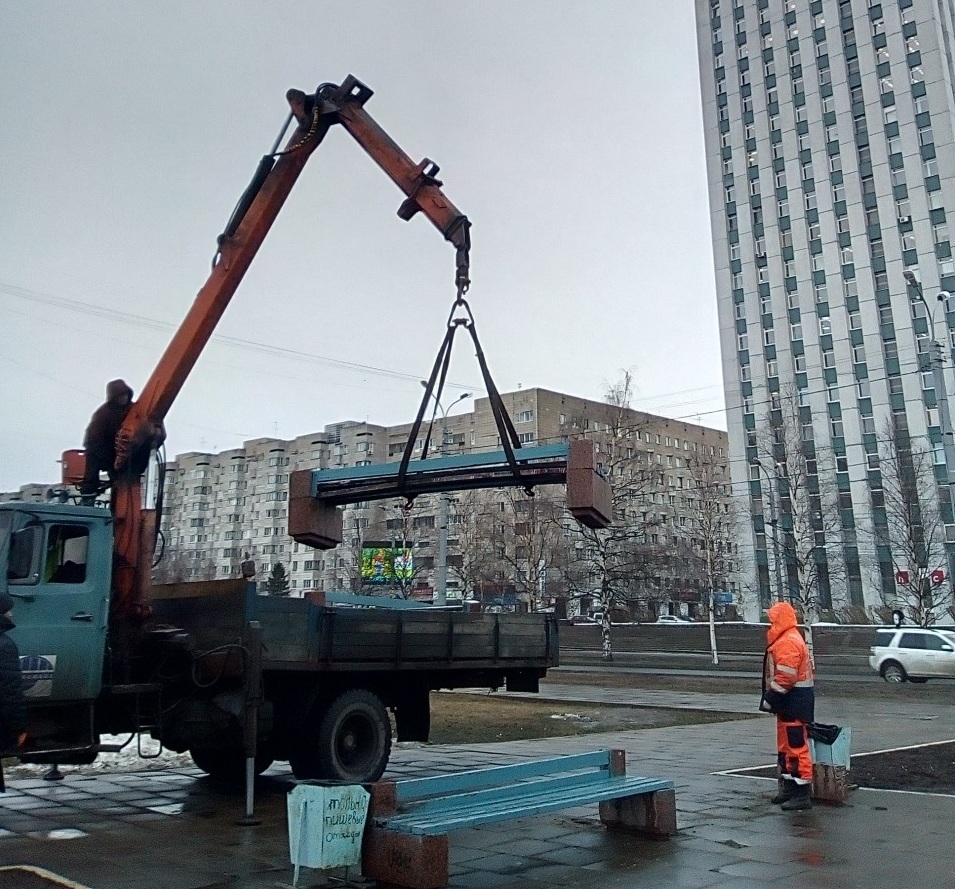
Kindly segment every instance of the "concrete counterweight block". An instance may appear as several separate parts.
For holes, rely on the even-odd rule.
[[[612,493],[609,481],[597,472],[593,441],[578,438],[570,442],[567,467],[566,490],[566,501],[568,510],[581,524],[591,528],[606,528],[612,523]]]
[[[341,510],[311,496],[312,470],[298,470],[290,474],[288,517],[288,535],[297,542],[318,549],[331,549],[341,544],[343,537],[343,520]]]

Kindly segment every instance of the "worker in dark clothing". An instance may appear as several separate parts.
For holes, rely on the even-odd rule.
[[[26,708],[18,649],[14,641],[8,636],[8,631],[14,628],[12,617],[13,600],[8,594],[0,594],[0,752],[8,751],[21,746],[25,743]],[[1,766],[0,768],[0,793],[5,789]]]
[[[107,472],[112,482],[115,475],[114,465],[116,457],[116,436],[130,409],[134,392],[121,378],[107,383],[107,401],[95,411],[87,428],[84,439],[86,458],[84,477],[80,487],[80,493],[86,503],[91,504],[100,490],[100,471]]]
[[[814,718],[814,682],[813,667],[807,646],[799,629],[795,610],[789,602],[777,602],[767,612],[770,620],[764,664],[763,687],[760,709],[777,714],[778,792],[772,801],[786,811],[811,809],[811,788],[813,776],[813,765],[810,753],[808,729]]]

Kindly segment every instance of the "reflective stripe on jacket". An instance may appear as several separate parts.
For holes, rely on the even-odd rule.
[[[782,717],[811,722],[814,718],[814,706],[813,669],[807,646],[798,628],[795,611],[789,603],[779,602],[768,610],[771,625],[767,633],[767,649],[765,662],[764,687],[779,697],[773,709]]]

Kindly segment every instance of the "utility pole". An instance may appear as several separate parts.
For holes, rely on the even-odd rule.
[[[779,522],[775,498],[776,479],[778,479],[778,464],[776,464],[776,476],[771,478],[767,471],[767,484],[771,517],[769,523],[772,528],[773,554],[776,582],[776,601],[784,601],[780,559],[779,542]]]
[[[447,570],[447,552],[449,509],[451,498],[450,493],[445,491],[440,493],[438,520],[438,537],[437,570],[434,597],[434,604],[440,607],[446,606]],[[441,442],[440,453],[442,457],[446,456],[449,431],[446,424],[445,416],[441,432]]]
[[[438,517],[438,548],[433,600],[433,604],[439,607],[446,607],[447,571],[447,551],[449,510],[451,499],[450,493],[446,491],[440,493]],[[447,419],[447,412],[437,395],[431,393],[442,416],[441,436],[439,452],[440,457],[446,456],[450,435]],[[461,400],[471,397],[471,392],[465,392],[460,395],[449,407]],[[421,381],[421,385],[427,387],[427,381]]]
[[[955,521],[955,432],[952,427],[947,389],[944,370],[945,360],[942,342],[936,337],[935,316],[933,310],[925,298],[922,286],[912,270],[906,270],[903,274],[909,289],[910,301],[921,302],[927,313],[931,335],[930,350],[930,359],[933,375],[933,384],[935,389],[946,469],[945,476],[947,487],[951,521]],[[943,290],[937,296],[937,303],[942,309],[943,314],[947,311],[950,294]],[[953,561],[946,534],[945,549],[947,555],[949,582],[953,582]]]

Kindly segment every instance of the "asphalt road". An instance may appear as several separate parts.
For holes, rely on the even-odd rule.
[[[700,671],[739,672],[745,676],[760,675],[765,644],[766,625],[730,623],[716,625],[718,665],[713,665],[708,623],[678,625],[639,624],[611,626],[611,635],[614,663],[620,666],[652,670],[669,669]],[[871,675],[867,660],[875,629],[871,626],[816,626],[812,632],[817,673],[821,676],[852,678]],[[560,626],[560,643],[561,663],[565,665],[600,663],[602,650],[599,626],[565,624]]]

